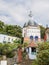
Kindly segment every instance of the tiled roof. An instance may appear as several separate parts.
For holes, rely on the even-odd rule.
[[[38,45],[36,43],[32,42],[30,43],[29,43],[28,47],[37,47]]]

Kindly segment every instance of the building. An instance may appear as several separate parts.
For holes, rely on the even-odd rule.
[[[19,38],[6,35],[2,34],[0,34],[0,43],[13,43],[13,41],[17,39],[18,41]]]
[[[34,18],[33,20],[30,12],[30,16],[28,17],[30,17],[28,22],[25,23],[23,27],[22,33],[23,39],[24,37],[24,42],[29,42],[33,40],[34,41],[40,41],[41,37],[40,32],[40,28],[38,24],[37,24],[35,20],[34,22]]]
[[[38,45],[36,43],[32,42],[30,43],[28,44],[30,45],[28,45],[26,50],[28,54],[30,60],[31,59],[36,59],[36,54]]]
[[[49,28],[46,28],[45,32],[45,36],[44,36],[46,41],[49,41]]]
[[[27,54],[28,52],[29,59],[36,59],[37,46],[36,42],[42,41],[41,40],[40,27],[39,26],[36,22],[32,17],[32,13],[30,11],[29,17],[29,21],[24,24],[22,32],[22,35],[24,39],[24,43],[27,42],[28,44],[27,49],[26,47]]]

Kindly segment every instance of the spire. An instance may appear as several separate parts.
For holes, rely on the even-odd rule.
[[[29,16],[30,17],[34,16],[32,15],[32,11],[30,11]]]
[[[24,24],[24,27],[29,26],[33,26],[33,25],[37,26],[38,25],[35,21],[33,16],[32,11],[30,11],[28,17],[29,21],[28,19],[28,22]]]

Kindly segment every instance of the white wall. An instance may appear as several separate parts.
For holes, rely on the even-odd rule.
[[[34,36],[38,36],[39,38],[40,34],[40,30],[38,29],[27,29],[27,36],[30,37],[31,35]]]
[[[31,51],[31,47],[29,47],[29,51],[28,56],[29,54],[29,59],[36,59],[36,55],[31,54],[32,52]]]
[[[7,61],[6,60],[2,60],[1,63],[1,65],[7,65]]]
[[[28,27],[24,28],[23,29],[22,34],[23,38],[25,33],[26,35],[26,37],[30,37],[32,34],[33,37],[38,36],[38,38],[41,38],[40,31],[41,30],[37,27],[33,27],[27,28]]]
[[[14,43],[12,42],[17,39],[17,37],[7,36],[9,35],[0,34],[0,43],[3,43],[3,41]],[[10,39],[9,40],[9,38],[10,38]]]
[[[26,36],[24,35],[27,31],[26,27],[25,29],[24,27],[22,30],[22,37]]]
[[[29,59],[33,59],[32,60],[36,59],[36,55],[28,54],[29,55]]]

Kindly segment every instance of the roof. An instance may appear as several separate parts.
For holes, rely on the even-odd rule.
[[[29,20],[27,23],[25,23],[23,27],[32,26],[38,26],[38,24],[34,21]]]
[[[29,43],[28,47],[37,47],[38,45],[36,43],[32,42],[30,43]]]

